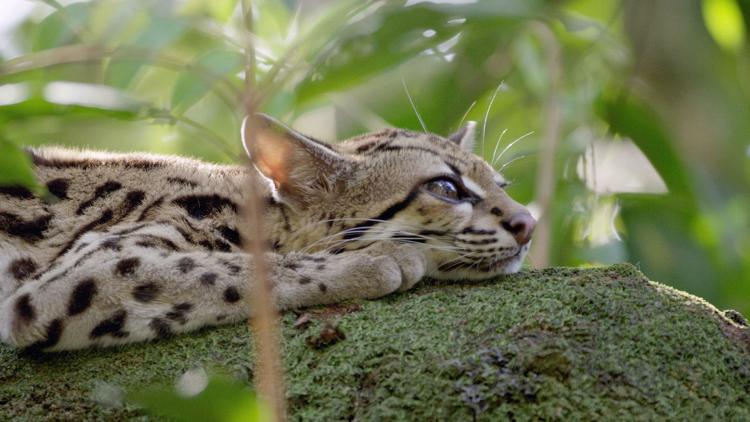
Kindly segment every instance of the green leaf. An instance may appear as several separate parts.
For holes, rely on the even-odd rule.
[[[54,81],[45,85],[44,95],[37,94],[17,103],[0,106],[0,122],[7,121],[17,122],[36,117],[60,116],[71,117],[106,117],[130,120],[138,118],[142,110],[148,107],[147,103],[135,100],[123,92],[107,86],[99,85]]]
[[[707,29],[710,34],[719,46],[728,51],[733,52],[739,52],[744,44],[745,36],[745,27],[741,10],[738,5],[736,0],[703,0],[702,5],[703,18]]]
[[[187,30],[189,22],[185,19],[174,16],[157,16],[151,16],[148,24],[133,42],[126,44],[129,46],[141,48],[154,54],[158,53],[162,49],[177,40]],[[128,86],[142,66],[149,63],[149,58],[147,54],[139,60],[133,60],[129,62],[118,61],[111,64],[108,69],[109,77],[109,83],[115,87],[124,88]]]
[[[39,51],[67,44],[78,41],[83,31],[85,31],[85,25],[91,11],[93,3],[87,2],[85,3],[75,3],[65,7],[61,7],[57,4],[57,10],[45,18],[35,27],[34,34],[31,46],[32,51]]]
[[[298,88],[298,97],[302,103],[324,93],[346,89],[421,53],[429,50],[457,36],[471,26],[497,27],[524,18],[540,16],[544,9],[540,1],[503,1],[485,0],[467,4],[442,4],[420,3],[407,7],[391,4],[362,17],[351,19],[342,31],[333,32],[333,37],[313,60],[314,64],[310,72]]]
[[[9,186],[22,186],[42,196],[46,191],[37,181],[34,174],[31,161],[28,155],[24,150],[12,142],[0,137],[0,185]]]
[[[237,5],[237,0],[213,0],[209,1],[203,0],[189,0],[183,5],[182,12],[198,16],[207,15],[216,20],[225,23],[230,19]]]
[[[230,75],[241,70],[245,58],[239,53],[234,51],[224,50],[213,50],[201,56],[192,63],[194,67],[202,69],[205,74],[199,74],[194,71],[187,70],[181,73],[174,86],[171,101],[172,107],[185,110],[203,97],[212,87],[211,81],[207,81],[207,76],[214,75],[219,76],[226,75]]]
[[[228,422],[260,422],[272,420],[269,409],[258,400],[250,389],[235,381],[220,377],[212,377],[205,388],[197,395],[190,397],[186,397],[175,392],[154,388],[130,394],[130,399],[145,407],[151,412],[181,421],[189,421],[201,422],[205,421]]]

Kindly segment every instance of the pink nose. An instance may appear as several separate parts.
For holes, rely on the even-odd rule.
[[[520,246],[527,244],[530,240],[537,221],[527,212],[519,212],[502,221],[502,227],[512,235]]]

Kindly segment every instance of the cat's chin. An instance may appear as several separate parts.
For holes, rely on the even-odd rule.
[[[430,277],[441,280],[482,280],[487,279],[501,275],[506,275],[515,273],[521,270],[523,262],[529,250],[528,244],[520,248],[516,254],[507,258],[500,259],[490,264],[477,263],[476,265],[467,264],[457,268],[451,268],[451,265],[444,265],[439,267],[437,272]]]

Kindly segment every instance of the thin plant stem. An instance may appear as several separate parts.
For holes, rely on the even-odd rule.
[[[258,105],[253,95],[255,91],[255,51],[252,38],[248,37],[248,43],[245,50],[245,81],[242,99],[243,110],[246,115],[242,130],[251,152],[248,168],[247,199],[245,210],[246,229],[249,233],[248,253],[252,258],[255,269],[255,280],[250,280],[252,294],[248,304],[251,310],[250,326],[254,335],[256,354],[255,386],[259,396],[269,404],[275,421],[286,421],[285,412],[283,374],[280,345],[280,333],[277,308],[272,289],[267,262],[264,258],[266,250],[265,234],[263,228],[264,205],[258,190],[260,184],[253,162],[252,146],[257,145],[254,141],[257,127],[255,113]],[[241,0],[241,5],[244,28],[248,34],[252,34],[252,9],[249,0]]]
[[[553,202],[555,191],[555,179],[556,175],[555,164],[562,124],[562,116],[560,102],[560,93],[562,77],[562,70],[559,45],[553,33],[545,24],[538,22],[533,22],[530,29],[538,35],[541,42],[545,48],[547,69],[549,76],[550,85],[544,107],[545,120],[546,124],[541,142],[535,190],[535,201],[541,211],[530,256],[533,263],[538,267],[547,267],[550,263],[550,258],[552,237],[551,228],[551,220],[554,212],[553,207]]]

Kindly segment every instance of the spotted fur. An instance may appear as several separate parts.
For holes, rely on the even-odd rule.
[[[242,320],[251,314],[246,299],[254,294],[254,261],[241,249],[248,241],[241,218],[249,169],[209,164],[184,158],[46,148],[28,150],[38,178],[57,199],[43,202],[22,186],[0,186],[0,340],[18,347],[49,351],[113,345],[167,337],[201,327]],[[484,161],[472,154],[473,125],[448,138],[393,128],[330,145],[301,135],[264,116],[245,137],[246,150],[255,157],[262,184],[256,187],[265,197],[264,229],[272,250],[266,255],[278,307],[284,309],[331,303],[354,298],[375,298],[411,287],[425,275],[442,279],[479,278],[517,271],[525,255],[533,222],[524,208],[506,195],[502,178]],[[460,186],[467,198],[452,200],[429,191],[427,183],[443,177]]]

